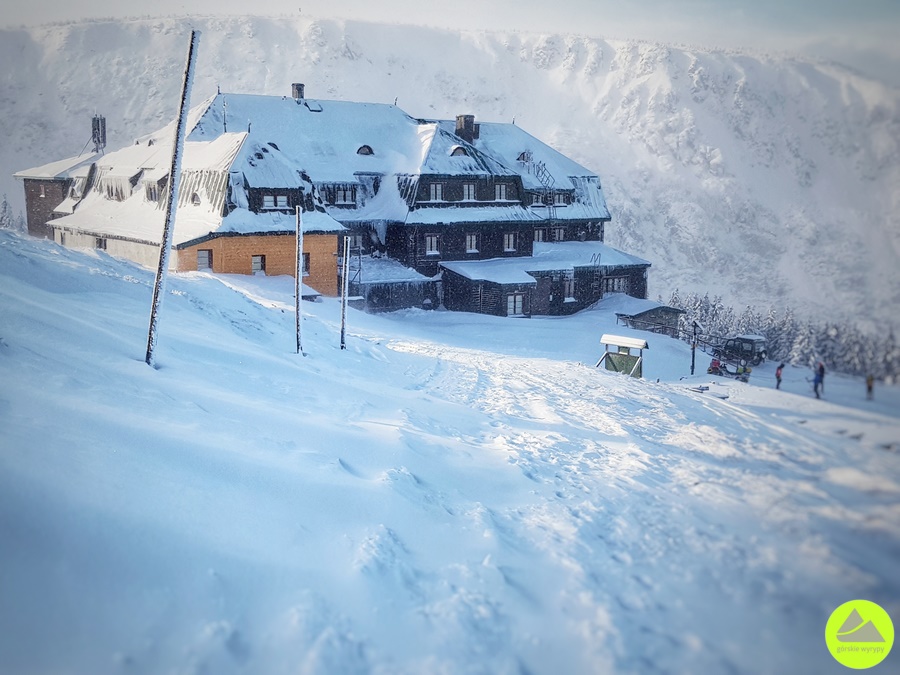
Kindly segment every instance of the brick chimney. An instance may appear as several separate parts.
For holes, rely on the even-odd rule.
[[[475,115],[457,115],[456,120],[456,135],[470,144],[479,137],[479,125],[475,124]]]
[[[303,83],[292,83],[292,97],[299,102],[304,99],[304,91],[305,87]]]

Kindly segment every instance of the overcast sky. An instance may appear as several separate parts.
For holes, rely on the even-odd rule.
[[[303,15],[316,18],[339,18],[481,30],[494,29],[568,33],[610,38],[632,38],[715,47],[738,47],[792,52],[837,60],[900,87],[900,0],[451,0],[439,3],[417,0],[157,0],[150,3],[131,0],[28,0],[6,3],[0,22],[9,26],[28,25],[88,18],[212,14]]]

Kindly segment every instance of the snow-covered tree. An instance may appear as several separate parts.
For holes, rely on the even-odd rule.
[[[27,221],[23,213],[20,211],[18,215],[16,216],[14,224],[14,229],[19,232],[26,235],[28,231],[27,226]]]
[[[817,331],[810,321],[799,326],[792,344],[791,349],[788,355],[788,360],[792,363],[805,366],[810,366],[816,361],[816,335]]]
[[[0,229],[15,229],[15,221],[12,209],[8,201],[6,193],[4,194],[0,203]]]

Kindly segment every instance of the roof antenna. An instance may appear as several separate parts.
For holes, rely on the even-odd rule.
[[[394,106],[396,106],[398,101],[398,97],[395,97],[394,104]]]
[[[223,133],[227,133],[227,99],[223,98]]]
[[[217,82],[217,95],[221,94],[221,92],[219,84]]]
[[[249,134],[251,129],[251,122],[248,118],[247,131],[248,135]]]

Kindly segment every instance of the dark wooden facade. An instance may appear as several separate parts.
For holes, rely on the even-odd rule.
[[[466,223],[410,226],[402,224],[388,225],[386,247],[388,255],[426,276],[433,276],[439,273],[441,261],[480,260],[509,257],[527,257],[533,255],[533,226],[529,223]],[[428,250],[429,237],[437,237],[437,252]],[[469,249],[467,245],[469,235],[475,235],[477,249]],[[509,251],[506,246],[508,235],[514,235],[514,247]]]
[[[53,219],[54,210],[66,199],[72,179],[46,179],[24,178],[24,186],[28,232],[32,236],[43,238],[52,238],[51,229],[47,227],[47,222]]]
[[[463,311],[502,316],[531,316],[535,283],[521,283],[503,284],[482,280],[473,280],[445,269],[443,275],[443,292],[445,309],[455,311]],[[510,312],[511,304],[510,296],[521,297],[521,306],[516,305],[514,310]]]
[[[444,304],[447,309],[504,316],[511,314],[530,316],[535,315],[545,315],[558,316],[572,314],[589,307],[601,299],[606,292],[623,292],[636,298],[646,298],[648,264],[617,268],[602,268],[595,266],[582,266],[567,270],[552,270],[528,271],[528,275],[534,277],[534,283],[502,284],[484,280],[473,280],[447,269],[443,269],[444,295]],[[524,305],[522,311],[509,312],[508,299],[511,294],[524,294]]]

